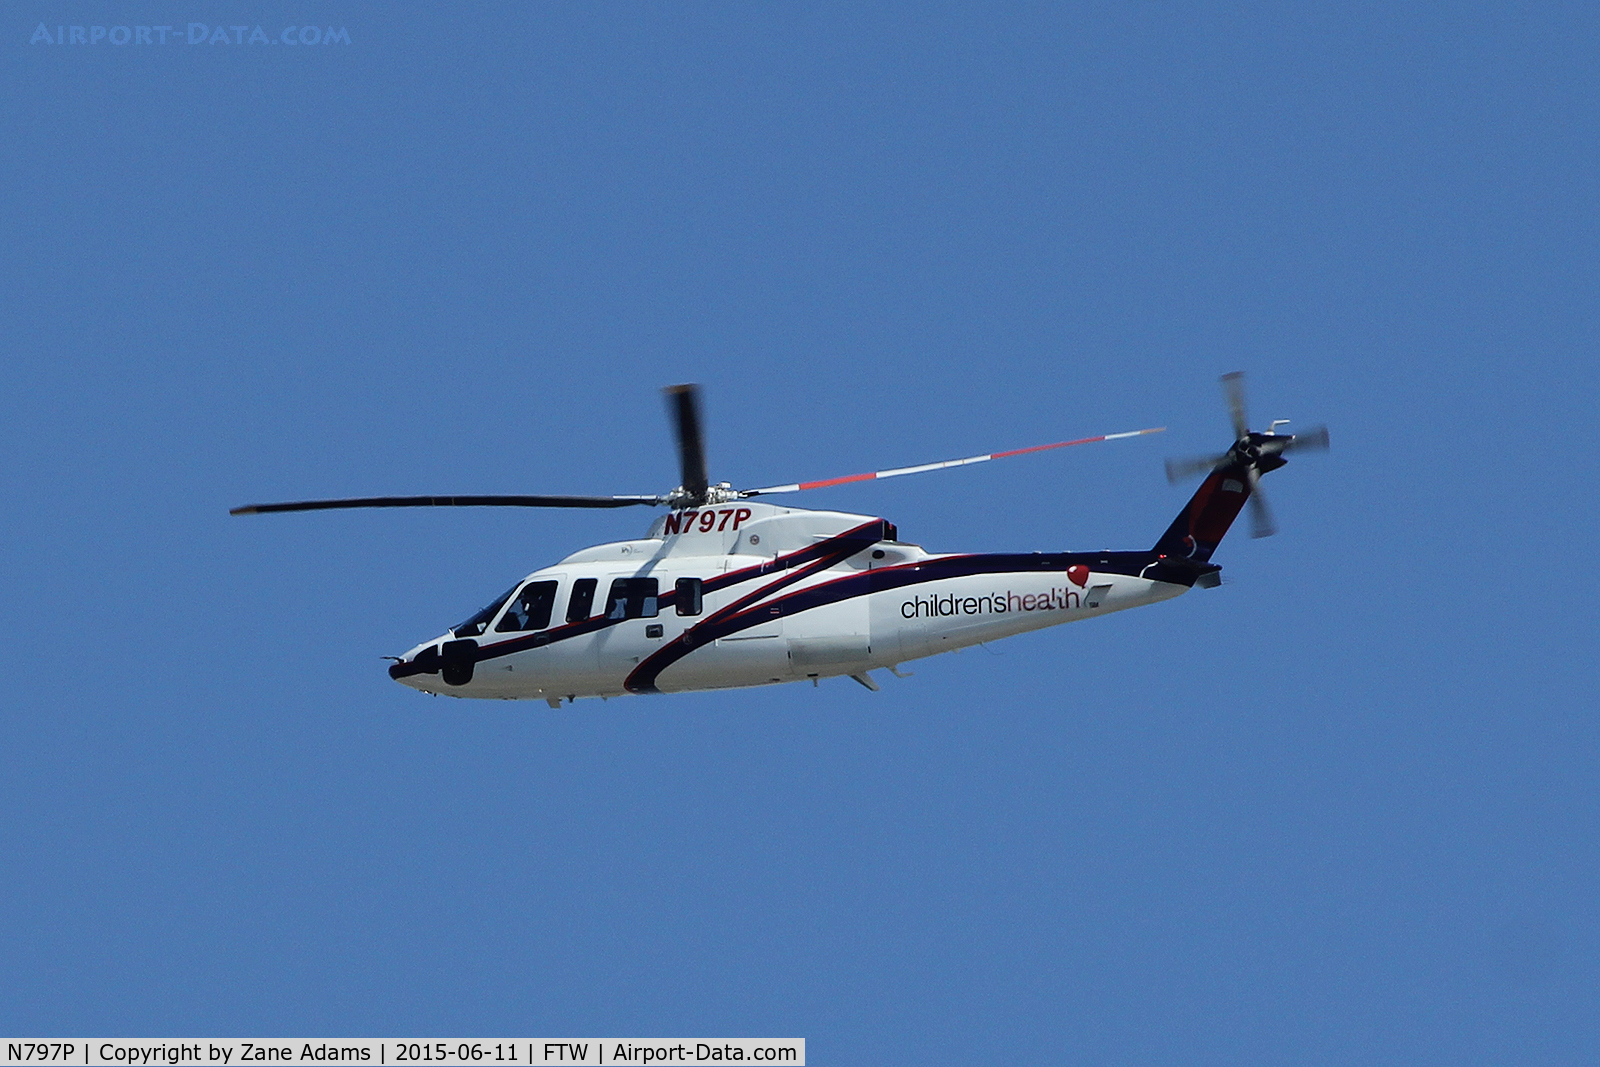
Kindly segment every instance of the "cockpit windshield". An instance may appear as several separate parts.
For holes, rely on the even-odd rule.
[[[482,634],[489,623],[522,583],[518,583],[497,598],[490,604],[477,612],[465,621],[451,628],[452,632],[457,638],[478,636]]]

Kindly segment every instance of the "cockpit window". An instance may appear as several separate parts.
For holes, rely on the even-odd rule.
[[[652,618],[658,616],[658,580],[654,578],[621,578],[613,580],[608,597],[606,616],[607,620],[616,620],[645,617]]]
[[[498,597],[489,605],[477,612],[466,621],[451,628],[452,633],[457,637],[474,637],[482,634],[486,627],[518,587],[514,586],[510,590]]]
[[[497,632],[518,632],[545,629],[549,624],[559,582],[551,581],[528,582],[510,601],[503,616],[495,628]]]

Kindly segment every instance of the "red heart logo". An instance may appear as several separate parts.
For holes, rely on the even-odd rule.
[[[1068,568],[1067,573],[1069,580],[1081,588],[1085,586],[1090,572],[1088,567],[1083,565],[1075,565]]]

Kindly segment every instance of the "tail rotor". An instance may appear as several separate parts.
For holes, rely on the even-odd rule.
[[[1252,523],[1252,536],[1258,538],[1269,536],[1276,532],[1277,526],[1260,485],[1260,476],[1285,465],[1284,455],[1293,452],[1325,451],[1330,447],[1327,427],[1319,425],[1297,434],[1279,434],[1276,429],[1290,420],[1274,420],[1265,433],[1249,430],[1247,394],[1244,372],[1232,372],[1222,376],[1220,381],[1235,436],[1235,443],[1224,453],[1181,458],[1170,458],[1165,462],[1168,481],[1175,484],[1199,474],[1225,473],[1242,482],[1247,491]]]

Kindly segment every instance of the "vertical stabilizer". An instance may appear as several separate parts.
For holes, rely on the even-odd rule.
[[[1248,501],[1252,491],[1252,480],[1244,467],[1238,464],[1229,464],[1211,471],[1154,547],[1158,555],[1206,563]]]

